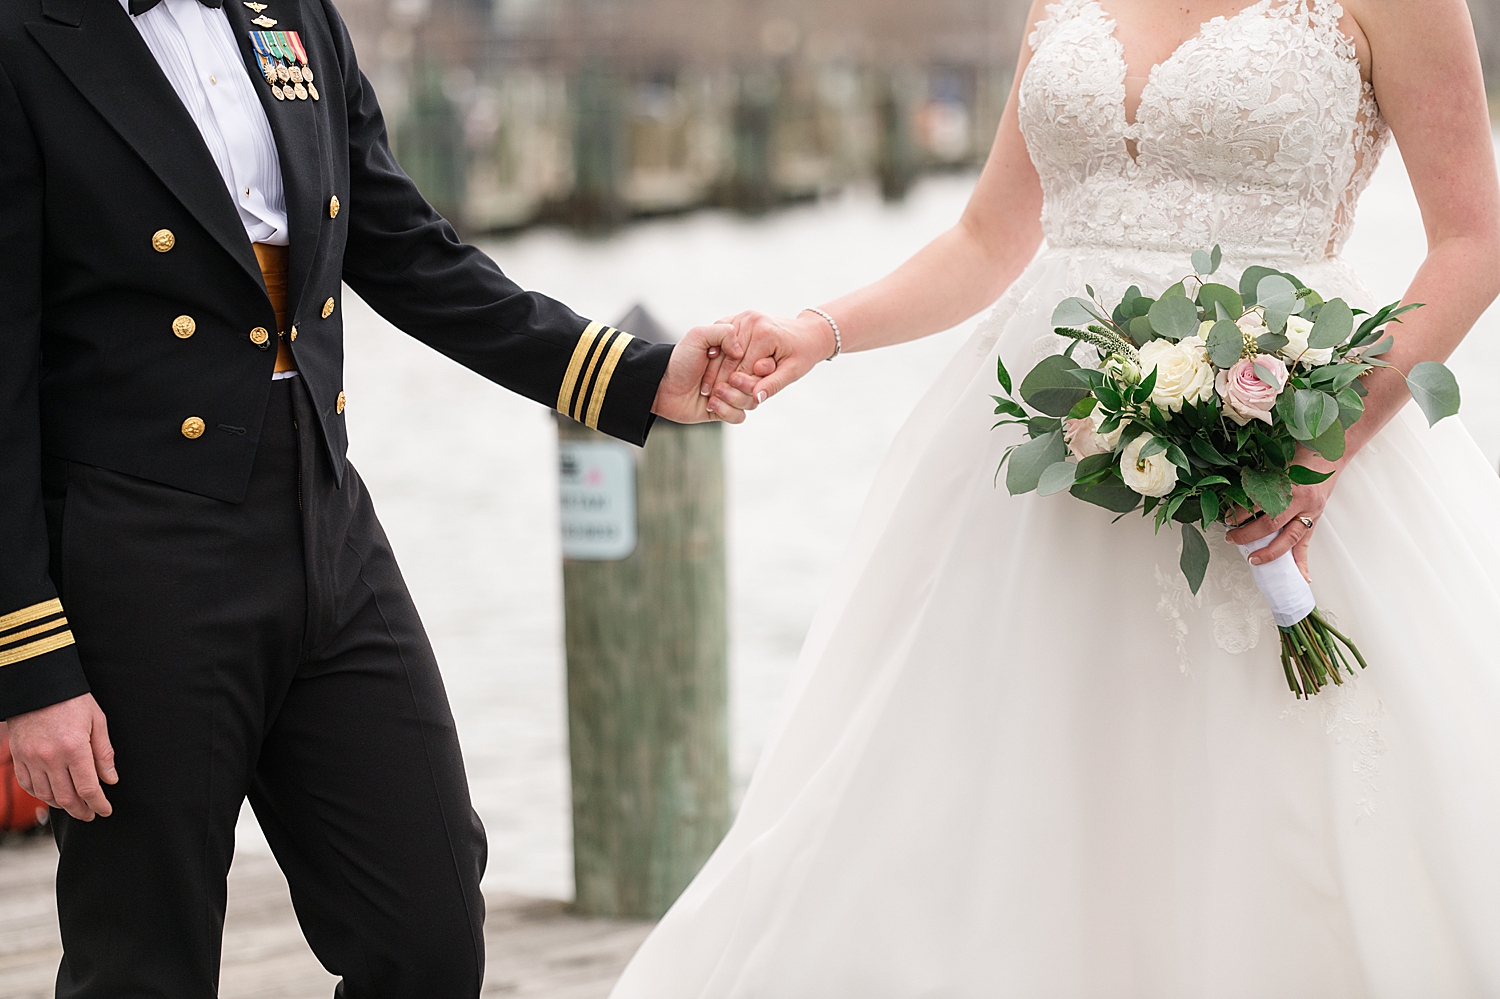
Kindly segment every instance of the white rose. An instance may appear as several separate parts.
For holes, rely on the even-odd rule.
[[[1202,402],[1213,398],[1215,370],[1209,359],[1205,343],[1197,336],[1189,336],[1177,343],[1160,339],[1150,341],[1140,349],[1140,368],[1148,376],[1153,367],[1158,374],[1150,400],[1161,410],[1171,412],[1180,411],[1185,402]]]
[[[1300,362],[1310,366],[1319,366],[1327,364],[1332,360],[1334,348],[1308,348],[1308,337],[1314,324],[1302,316],[1289,316],[1284,333],[1288,340],[1287,345],[1281,349],[1280,354],[1289,363]]]
[[[1178,469],[1162,452],[1141,460],[1140,451],[1153,437],[1148,433],[1137,437],[1127,444],[1121,456],[1121,472],[1125,484],[1134,491],[1144,496],[1161,498],[1171,493],[1177,483]]]

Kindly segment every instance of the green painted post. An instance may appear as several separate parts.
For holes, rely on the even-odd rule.
[[[644,450],[615,441],[564,418],[559,418],[563,502],[565,630],[577,911],[588,915],[655,918],[663,914],[705,862],[727,829],[731,818],[728,735],[727,628],[722,427],[716,423],[687,426],[658,421]],[[658,326],[638,308],[618,327],[648,339],[661,339]]]

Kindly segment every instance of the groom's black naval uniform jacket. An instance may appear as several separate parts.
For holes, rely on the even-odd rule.
[[[670,347],[644,344],[514,284],[433,212],[391,156],[380,110],[339,15],[327,0],[224,2],[278,147],[290,227],[288,319],[280,330],[251,243],[200,132],[118,0],[0,0],[0,719],[92,691],[108,717],[120,771],[112,817],[85,824],[58,814],[59,906],[65,947],[59,996],[214,996],[225,885],[239,805],[247,794],[284,869],[309,943],[355,996],[477,996],[482,965],[483,836],[470,806],[451,715],[429,646],[359,477],[346,462],[342,281],[402,330],[494,381],[628,441],[643,442]],[[257,61],[251,34],[260,15],[301,37],[320,99],[275,99]],[[288,337],[301,377],[272,382],[278,332]],[[480,428],[432,427],[446,435]]]

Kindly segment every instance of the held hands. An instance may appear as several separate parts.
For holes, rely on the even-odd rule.
[[[90,821],[96,816],[108,817],[113,809],[103,792],[101,783],[114,785],[118,780],[105,717],[91,694],[86,694],[8,719],[11,749],[17,779],[23,789],[52,807],[62,809],[75,819]]]
[[[725,364],[705,378],[701,391],[711,395],[716,403],[743,411],[752,410],[811,371],[817,363],[833,356],[838,346],[831,325],[821,316],[810,311],[793,318],[773,317],[759,312],[747,311],[723,321],[732,325],[743,347],[742,356],[735,365]]]

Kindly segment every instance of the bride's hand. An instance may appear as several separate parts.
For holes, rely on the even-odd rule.
[[[1338,463],[1327,462],[1309,450],[1299,447],[1295,463],[1322,472],[1332,472],[1331,477],[1315,485],[1294,485],[1291,505],[1274,520],[1263,513],[1252,514],[1236,506],[1231,513],[1232,522],[1239,525],[1226,533],[1226,539],[1237,545],[1248,544],[1274,534],[1278,535],[1270,544],[1249,556],[1252,564],[1265,564],[1290,551],[1305,579],[1311,582],[1308,554],[1310,541],[1348,456]]]
[[[735,408],[751,410],[805,375],[819,362],[833,355],[836,345],[832,328],[824,318],[808,311],[794,318],[775,317],[748,310],[726,320],[735,326],[745,347],[745,353],[734,371],[721,371],[717,383],[711,388],[715,399]]]

